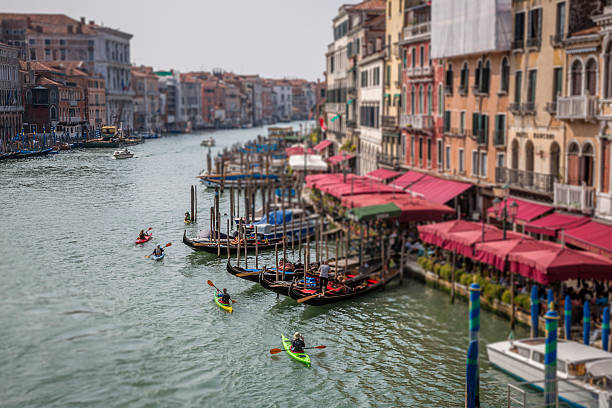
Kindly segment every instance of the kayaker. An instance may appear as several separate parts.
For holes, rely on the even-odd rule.
[[[319,292],[320,292],[324,295],[328,284],[330,268],[326,261],[323,261],[319,268],[320,275],[319,278]]]
[[[295,353],[300,353],[304,352],[305,344],[304,340],[304,336],[300,333],[299,332],[295,332],[291,345],[291,351]]]
[[[189,211],[188,210],[185,214],[185,218],[183,219],[187,222],[190,222],[191,220]]]
[[[157,256],[161,256],[165,250],[158,244],[154,250],[153,253],[153,255]]]
[[[221,303],[226,304],[230,304],[231,298],[226,288],[225,289],[224,287],[222,292],[218,292],[216,296],[221,297]]]
[[[141,230],[138,238],[140,240],[145,240],[147,237],[144,231],[145,230]]]

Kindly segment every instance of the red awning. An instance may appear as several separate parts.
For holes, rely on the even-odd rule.
[[[404,189],[410,186],[424,177],[425,177],[425,174],[413,171],[409,171],[403,174],[395,180],[389,185],[396,187],[400,189]]]
[[[553,213],[531,222],[525,225],[525,231],[535,233],[556,237],[559,230],[565,230],[577,227],[586,223],[590,220],[588,217],[559,213]]]
[[[612,258],[612,227],[591,220],[590,222],[574,228],[566,230],[563,235],[566,242],[587,250],[596,253]]]
[[[445,215],[454,214],[455,210],[445,205],[435,203],[419,198],[408,195],[402,192],[398,192],[393,194],[365,194],[353,196],[346,196],[342,197],[342,205],[347,208],[356,208],[366,206],[394,203],[403,212],[400,216],[400,222],[419,221],[438,221]]]
[[[380,168],[378,169],[370,172],[365,175],[367,177],[383,182],[387,181],[396,177],[400,175],[400,173],[391,170]]]
[[[294,147],[289,147],[285,149],[287,156],[300,155],[304,155],[304,148],[301,146],[292,146]],[[307,152],[307,154],[315,154],[315,153],[310,147]]]
[[[522,276],[536,280],[540,284],[548,284],[552,282],[561,281],[580,278],[585,279],[608,280],[612,279],[612,261],[602,256],[582,251],[574,250],[560,245],[556,245],[557,248],[552,249],[528,252],[512,253],[507,256],[510,263],[510,271],[521,274]]]
[[[442,248],[452,251],[467,257],[474,258],[474,251],[473,246],[478,243],[485,242],[495,242],[500,241],[505,242],[503,235],[503,231],[494,226],[487,224],[484,225],[484,233],[482,224],[475,223],[481,228],[477,229],[473,229],[468,231],[458,232],[452,232],[448,234],[443,243]],[[524,235],[510,231],[506,231],[506,240],[513,239],[519,239]]]
[[[480,224],[463,220],[453,220],[434,224],[430,224],[417,226],[421,240],[427,243],[438,246],[443,246],[444,240],[450,233],[457,232],[475,230],[480,230],[481,226]]]
[[[518,206],[518,212],[516,218],[516,222],[519,224],[524,224],[537,218],[553,210],[553,208],[549,206],[530,202],[514,198],[509,198],[507,201],[508,211],[510,211],[510,205],[515,201]],[[500,215],[503,208],[502,206],[503,202],[494,205],[488,209],[489,216],[493,216]]]
[[[510,253],[527,252],[543,250],[554,247],[553,243],[545,241],[541,241],[535,240],[526,236],[518,239],[505,240],[489,242],[483,242],[475,244],[475,260],[491,265],[500,270],[504,271],[507,257]]]
[[[446,203],[471,187],[471,184],[441,179],[430,176],[425,176],[405,190],[424,198],[430,201],[442,204]]]
[[[354,158],[356,156],[352,155],[344,154],[339,154],[333,156],[326,159],[330,164],[336,164],[340,163],[344,161],[347,161]]]
[[[332,145],[332,141],[328,140],[323,140],[313,147],[313,148],[315,151],[320,152],[331,145]]]
[[[346,183],[342,181],[337,182],[324,185],[318,185],[317,187],[321,192],[329,194],[339,199],[343,196],[367,194],[372,193],[382,194],[389,193],[398,193],[395,189],[382,183],[373,180],[360,177],[354,177],[352,179],[348,177]]]

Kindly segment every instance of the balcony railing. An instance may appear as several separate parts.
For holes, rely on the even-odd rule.
[[[551,101],[553,102],[548,102],[545,107],[545,111],[552,115],[556,115],[557,113],[557,101]]]
[[[468,88],[467,86],[461,87],[461,85],[458,89],[458,92],[460,96],[467,96],[468,92]]]
[[[595,96],[580,95],[578,96],[562,96],[558,98],[557,109],[557,116],[559,119],[578,120],[584,120],[586,121],[594,119],[597,113],[597,100]]]
[[[379,165],[383,165],[394,168],[400,165],[401,161],[401,158],[396,156],[386,154],[382,153],[377,154],[377,158]]]
[[[403,40],[414,40],[414,39],[427,36],[431,30],[431,21],[427,21],[417,24],[409,25],[404,28],[403,35]]]
[[[531,102],[527,102],[522,104],[521,103],[520,110],[522,115],[532,116],[536,114],[536,107],[535,103]]]
[[[356,120],[352,119],[353,120],[347,120],[346,125],[347,128],[355,128],[357,127],[357,123]]]
[[[494,145],[497,147],[502,147],[506,145],[506,133],[505,129],[496,129],[494,133]]]
[[[598,216],[608,218],[612,218],[612,194],[606,193],[596,192],[596,212]]]
[[[381,119],[382,126],[383,128],[388,129],[394,129],[398,127],[397,117],[396,116],[384,115],[386,116],[382,116],[382,121]]]
[[[501,184],[507,184],[516,188],[549,194],[553,192],[557,177],[551,175],[522,170],[505,168],[506,167],[496,167],[496,183]]]
[[[452,96],[453,92],[453,87],[449,85],[445,85],[444,92],[445,92],[445,96]]]
[[[550,36],[550,43],[553,48],[562,48],[563,46],[563,42],[565,38],[566,37],[564,33],[559,33],[561,34],[555,34]]]
[[[554,205],[561,208],[579,210],[584,213],[592,214],[594,208],[595,188],[584,185],[580,186],[555,183],[554,186]]]
[[[400,117],[400,127],[409,127],[413,129],[424,130],[433,130],[434,126],[434,121],[433,116],[429,115],[413,115],[402,114]]]
[[[511,48],[514,50],[522,50],[524,47],[524,43],[525,45],[524,39],[516,39],[512,41]]]
[[[515,115],[520,115],[521,113],[521,108],[520,103],[516,102],[509,103],[508,110]]]
[[[530,48],[540,49],[541,45],[541,38],[530,38],[528,39],[527,40],[527,47]]]
[[[72,123],[76,123],[81,121],[81,117],[79,116],[71,116],[70,115],[69,120]]]
[[[478,145],[484,145],[484,146],[488,145],[488,133],[486,132],[482,129],[475,129],[473,135],[476,140]]]

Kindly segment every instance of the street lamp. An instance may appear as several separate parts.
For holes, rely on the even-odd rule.
[[[493,200],[494,205],[502,205],[501,209],[497,211],[496,218],[503,222],[503,239],[506,240],[506,232],[507,228],[506,225],[508,220],[512,224],[516,218],[518,213],[519,205],[514,201],[510,204],[508,209],[508,197],[507,193],[502,201],[498,198]],[[506,191],[508,189],[504,188]]]

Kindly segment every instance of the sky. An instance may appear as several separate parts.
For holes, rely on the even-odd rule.
[[[344,2],[340,0],[165,0],[106,0],[102,1],[82,0],[0,0],[0,11],[26,13],[63,13],[77,20],[81,17],[134,34],[131,44],[132,63],[150,65],[157,69],[177,69],[181,71],[208,70],[218,67],[241,74],[258,74],[271,78],[296,77],[310,80],[323,79],[327,45],[332,42],[332,19]]]

